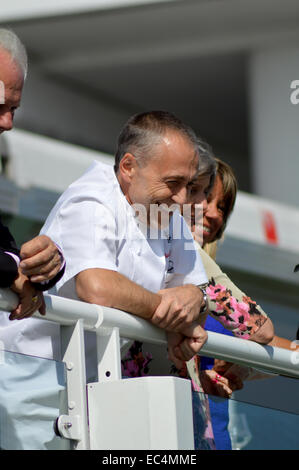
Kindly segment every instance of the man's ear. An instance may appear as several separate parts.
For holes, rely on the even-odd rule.
[[[121,160],[119,166],[119,172],[122,178],[127,182],[131,180],[135,173],[137,164],[136,159],[131,153],[126,153]]]

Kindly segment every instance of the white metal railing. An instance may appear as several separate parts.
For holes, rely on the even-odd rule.
[[[63,326],[74,325],[80,318],[83,322],[83,329],[89,331],[109,330],[118,327],[120,337],[156,344],[166,344],[166,339],[164,331],[152,325],[147,321],[119,310],[73,300],[52,295],[44,294],[47,313],[45,317],[35,313],[34,317],[56,322]],[[208,340],[201,350],[200,355],[217,358],[251,367],[260,368],[265,371],[295,378],[299,378],[299,352],[290,350],[269,346],[264,346],[257,343],[212,332],[208,332]],[[8,289],[0,289],[0,310],[11,311],[17,305],[17,296]]]
[[[72,440],[74,449],[90,449],[86,390],[86,378],[84,344],[84,330],[95,332],[97,337],[98,382],[110,382],[121,379],[120,342],[120,337],[156,344],[166,345],[166,339],[164,331],[152,325],[147,321],[119,310],[45,294],[46,309],[47,313],[45,317],[35,313],[35,317],[55,322],[60,324],[62,347],[62,361],[66,363],[67,379],[68,414],[60,416],[58,420],[58,429],[62,437]],[[262,370],[268,372],[296,378],[299,378],[299,352],[266,346],[261,345],[253,342],[216,333],[208,332],[208,340],[201,350],[200,355],[223,359],[228,361]],[[8,289],[0,289],[0,309],[8,312],[14,309],[17,304],[17,295]]]

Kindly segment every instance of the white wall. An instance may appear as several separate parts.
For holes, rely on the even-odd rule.
[[[1,6],[0,21],[10,21],[18,19],[30,18],[63,14],[71,14],[93,10],[107,9],[131,6],[142,4],[154,3],[163,1],[166,2],[177,0],[51,0],[51,2],[42,2],[39,0],[11,0],[8,2],[4,2]]]
[[[293,91],[290,87],[292,81],[299,80],[299,48],[295,48],[291,43],[284,48],[262,50],[252,55],[250,63],[250,88],[252,160],[253,174],[253,189],[255,193],[261,196],[297,206],[299,205],[299,186],[298,182],[299,172],[299,104],[293,104],[290,98]]]
[[[34,67],[30,67],[29,73],[24,88],[21,107],[16,113],[15,126],[53,137],[60,140],[74,143],[104,151],[111,148],[111,141],[116,142],[118,133],[130,114],[116,105],[91,97],[88,90],[71,89],[67,82],[60,83],[53,78],[42,76]]]
[[[34,188],[40,188],[47,191],[52,191],[57,194],[62,192],[74,181],[80,177],[95,160],[111,165],[115,164],[113,156],[81,147],[69,144],[56,140],[34,134],[18,129],[15,129],[6,134],[0,138],[5,139],[7,156],[9,157],[9,177],[18,187],[23,189]]]

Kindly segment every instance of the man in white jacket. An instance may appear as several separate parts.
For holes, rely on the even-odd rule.
[[[57,285],[58,295],[116,308],[144,318],[167,331],[169,339],[169,353],[184,361],[190,359],[206,341],[207,335],[200,325],[203,293],[199,286],[207,281],[200,257],[194,248],[192,236],[183,218],[175,209],[187,202],[188,192],[197,175],[200,157],[197,137],[191,129],[170,113],[157,111],[134,115],[125,125],[120,135],[114,168],[97,162],[78,180],[65,191],[49,215],[42,232],[52,238],[62,248],[66,261],[66,272]],[[163,208],[170,216],[168,222],[161,224]],[[150,220],[155,209],[157,216],[156,221]]]

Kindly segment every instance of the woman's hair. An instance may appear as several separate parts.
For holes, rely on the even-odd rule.
[[[232,212],[234,207],[237,193],[237,182],[236,178],[232,169],[228,164],[217,158],[216,159],[216,165],[217,171],[216,176],[219,176],[222,183],[223,189],[224,214],[223,219],[223,224],[221,228],[217,234],[216,239],[220,239],[224,233],[228,219]]]
[[[229,217],[233,210],[236,198],[237,192],[237,182],[236,178],[232,169],[228,164],[217,158],[215,158],[216,166],[216,176],[219,176],[223,187],[223,198],[224,206],[223,222],[222,226],[216,235],[215,239],[210,243],[205,244],[204,249],[212,258],[216,258],[217,245],[217,241],[221,238],[225,230]]]
[[[217,167],[216,160],[213,154],[212,148],[203,140],[199,139],[198,142],[199,155],[200,155],[198,170],[198,179],[202,179],[206,177],[210,177],[209,185],[208,189],[209,193],[213,187],[215,180],[217,171]]]

